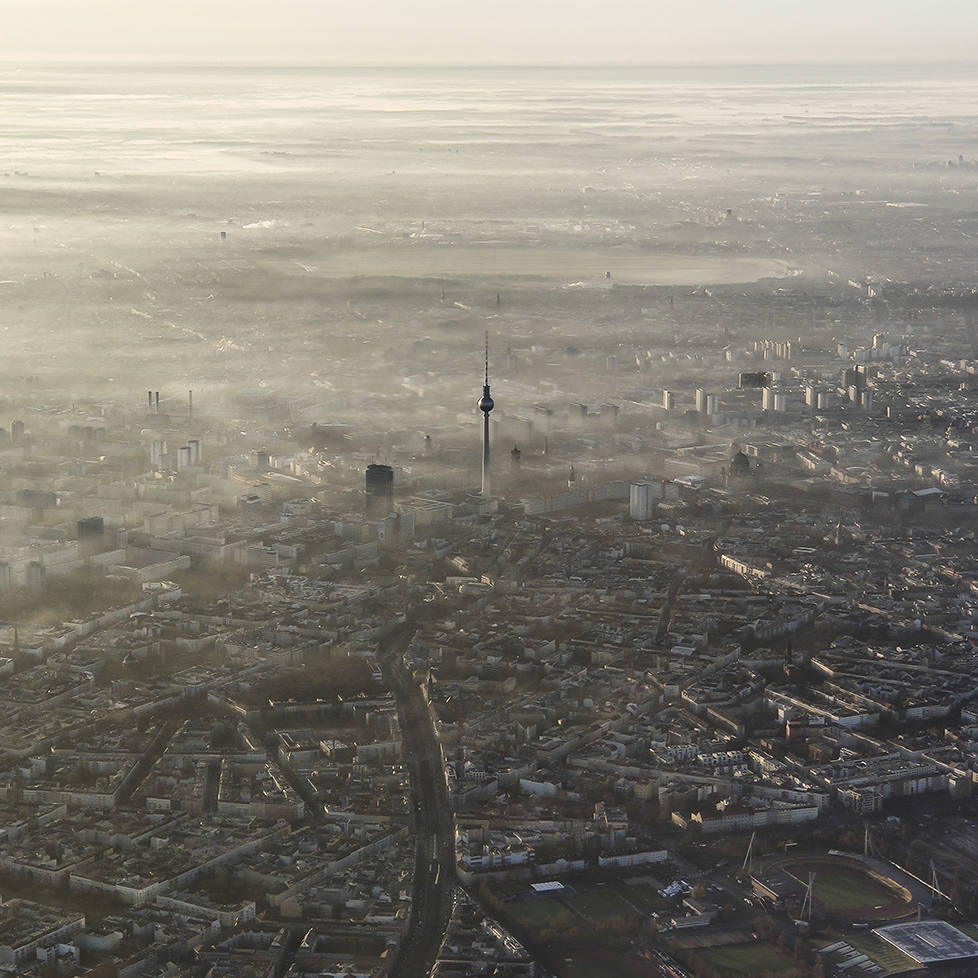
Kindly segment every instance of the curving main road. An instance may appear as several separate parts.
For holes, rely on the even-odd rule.
[[[402,750],[410,775],[414,806],[415,852],[414,884],[410,925],[391,973],[392,978],[418,978],[430,974],[443,941],[453,908],[455,881],[455,825],[444,772],[443,759],[431,716],[419,686],[404,667],[401,655],[410,641],[414,629],[404,628],[380,644],[378,657],[384,676],[396,699],[401,730]]]

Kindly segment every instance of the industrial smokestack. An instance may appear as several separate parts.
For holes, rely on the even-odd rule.
[[[156,414],[159,415],[160,397],[160,392],[156,390],[155,394],[155,398]]]
[[[190,420],[192,420],[193,412],[193,393],[191,389],[188,393],[188,416]]]
[[[152,414],[153,404],[153,393],[150,389],[148,392],[148,412]]]

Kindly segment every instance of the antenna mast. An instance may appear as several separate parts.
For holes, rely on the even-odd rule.
[[[488,374],[488,330],[485,339],[485,382],[482,397],[478,403],[478,408],[484,415],[483,438],[482,495],[488,498],[491,494],[489,414],[495,405],[490,393]]]

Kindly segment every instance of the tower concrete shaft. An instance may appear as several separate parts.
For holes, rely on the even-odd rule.
[[[489,414],[487,410],[484,415],[483,451],[482,474],[482,484],[481,491],[483,495],[487,496],[491,495],[490,443],[489,426]]]

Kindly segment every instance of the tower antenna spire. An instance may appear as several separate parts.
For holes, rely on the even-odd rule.
[[[485,384],[487,388],[489,385],[488,367],[489,365],[489,334],[487,329],[485,336]]]

